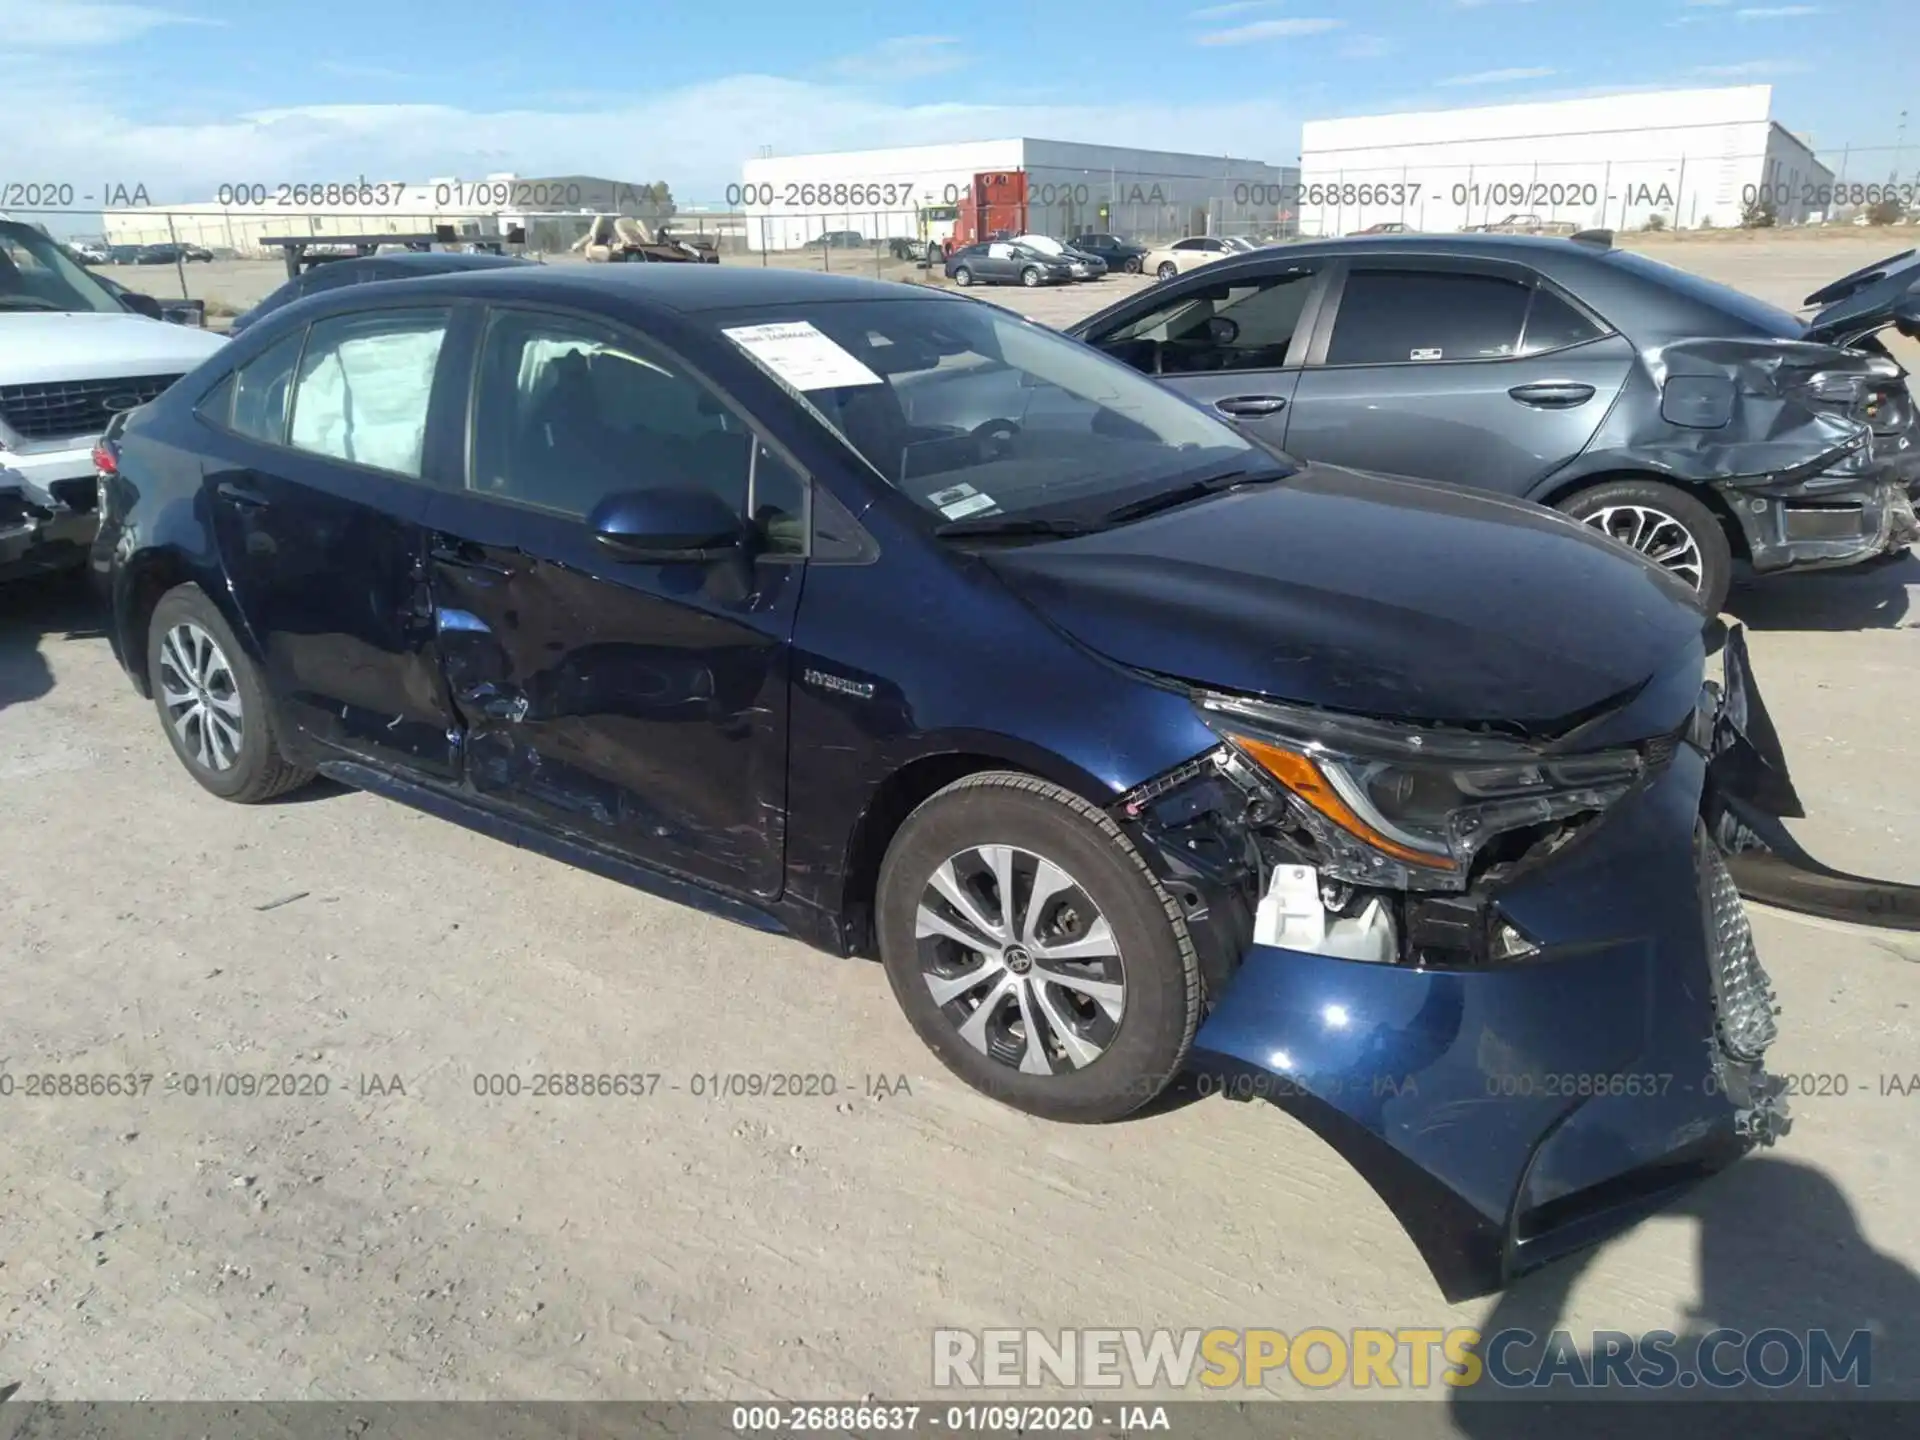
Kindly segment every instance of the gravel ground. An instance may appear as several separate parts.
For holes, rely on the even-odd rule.
[[[926,1393],[934,1326],[1434,1326],[1527,1323],[1538,1329],[1875,1328],[1875,1391],[1912,1394],[1920,1377],[1916,1106],[1881,1080],[1919,1070],[1920,938],[1756,912],[1754,926],[1785,1005],[1777,1070],[1848,1077],[1847,1093],[1803,1097],[1791,1137],[1583,1260],[1539,1275],[1497,1300],[1447,1306],[1384,1205],[1320,1140],[1272,1110],[1205,1099],[1098,1130],[1050,1126],[980,1100],[933,1064],[896,1010],[881,972],[696,914],[358,793],[322,788],[265,808],[227,806],[194,787],[117,669],[80,593],[42,586],[0,591],[0,979],[0,1074],[137,1072],[156,1077],[142,1097],[0,1099],[0,1389],[20,1398],[852,1398]],[[1920,705],[1919,560],[1862,574],[1803,578],[1736,595],[1763,684],[1814,815],[1798,833],[1829,862],[1920,881],[1920,781],[1901,733]],[[1689,248],[1685,260],[1786,301],[1892,245]],[[480,1098],[476,1076],[546,1071],[660,1073],[660,1090],[645,1099]],[[747,1069],[832,1076],[834,1094],[760,1101],[697,1097],[695,1076]],[[242,1071],[325,1078],[324,1096],[188,1098],[182,1077]],[[1092,301],[1076,292],[989,292],[1051,322]],[[234,266],[192,269],[227,287]]]

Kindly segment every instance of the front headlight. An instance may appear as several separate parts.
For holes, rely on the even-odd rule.
[[[1608,807],[1640,779],[1645,765],[1638,751],[1624,750],[1555,757],[1523,742],[1457,731],[1427,729],[1204,693],[1195,698],[1204,721],[1280,789],[1323,853],[1322,874],[1351,883],[1431,890],[1464,890],[1475,855],[1496,835]]]

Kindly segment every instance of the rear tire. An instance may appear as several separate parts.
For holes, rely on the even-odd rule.
[[[289,763],[282,755],[263,680],[220,612],[197,586],[188,584],[166,593],[153,611],[147,634],[147,671],[162,728],[182,764],[205,790],[235,803],[254,804],[279,797],[313,780],[314,772]]]
[[[1720,614],[1731,582],[1732,556],[1728,538],[1718,517],[1703,503],[1674,486],[1652,480],[1628,479],[1606,482],[1560,500],[1555,507],[1643,555],[1691,587],[1708,615]]]
[[[1033,1115],[1076,1124],[1123,1119],[1154,1098],[1184,1066],[1198,1025],[1203,1001],[1198,958],[1179,906],[1156,881],[1143,858],[1110,817],[1071,792],[1033,776],[989,771],[961,779],[924,802],[900,827],[883,862],[875,901],[879,946],[894,995],[921,1038],[953,1073],[980,1092]],[[1002,889],[1011,891],[1012,906],[1001,906]]]

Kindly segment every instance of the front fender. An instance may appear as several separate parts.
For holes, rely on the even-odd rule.
[[[1266,1099],[1297,1116],[1346,1156],[1392,1209],[1451,1301],[1499,1289],[1520,1273],[1627,1224],[1751,1145],[1714,1054],[1713,980],[1696,847],[1705,760],[1683,746],[1662,775],[1622,802],[1553,862],[1516,879],[1498,895],[1502,911],[1543,947],[1534,957],[1472,972],[1358,962],[1267,946],[1252,946],[1196,1038],[1194,1067],[1231,1095]]]

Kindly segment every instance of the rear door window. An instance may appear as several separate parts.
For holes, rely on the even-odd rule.
[[[1328,365],[1428,363],[1443,361],[1505,359],[1517,355],[1532,288],[1514,280],[1474,273],[1439,271],[1355,270],[1349,273],[1341,296],[1326,359]]]
[[[311,326],[296,382],[288,439],[290,446],[319,455],[416,478],[420,477],[431,392],[449,315],[445,310],[384,310],[327,318]]]
[[[243,366],[234,374],[230,415],[210,416],[239,434],[271,445],[285,444],[286,422],[293,374],[306,333],[299,329],[278,341]]]
[[[1606,330],[1551,290],[1542,286],[1535,288],[1525,327],[1520,353],[1531,355],[1561,349],[1600,337]]]

